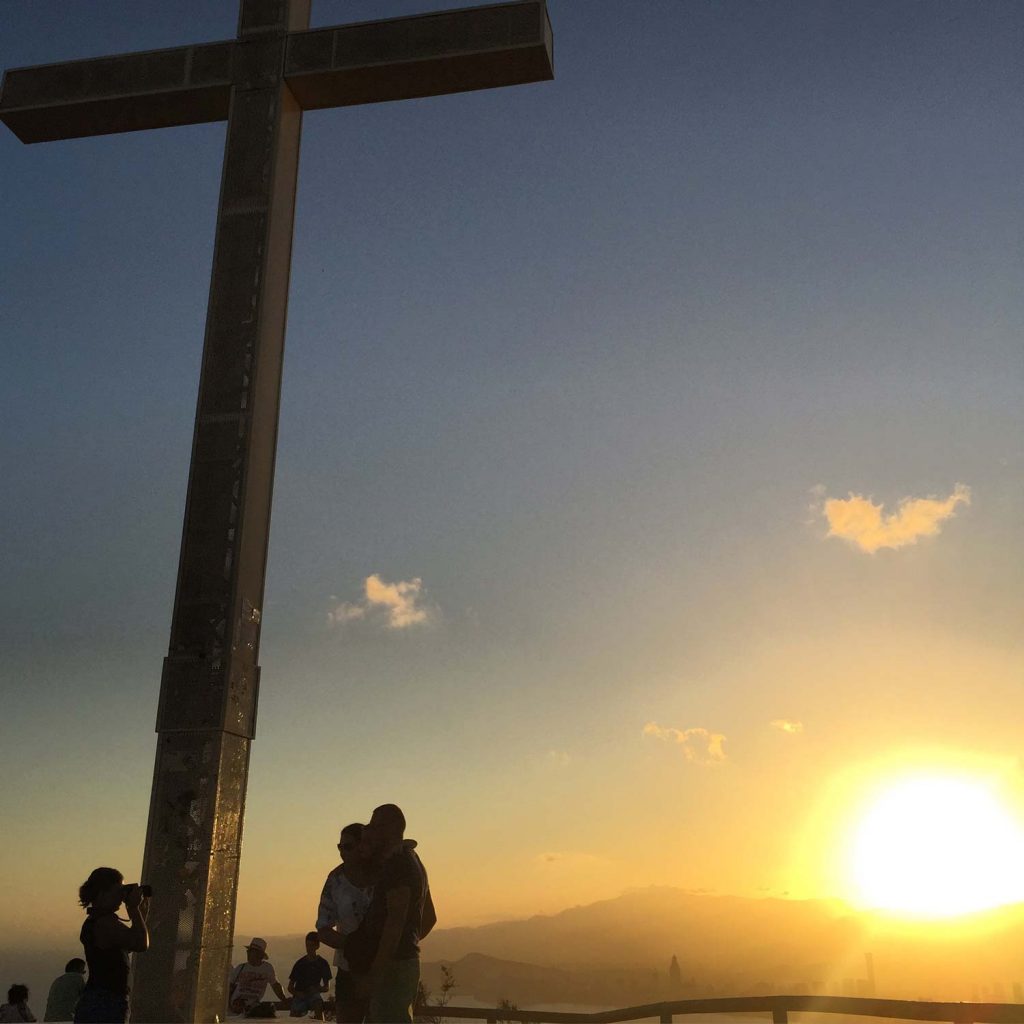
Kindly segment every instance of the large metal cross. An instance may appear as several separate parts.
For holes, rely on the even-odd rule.
[[[302,110],[429,96],[552,79],[552,37],[544,0],[532,0],[309,30],[309,0],[241,0],[236,40],[6,71],[0,91],[0,119],[27,143],[223,120],[228,122],[196,420],[169,652],[163,666],[157,722],[158,742],[142,879],[153,885],[150,952],[136,958],[131,1005],[134,1021],[211,1021],[225,1011],[225,988],[231,953],[250,745],[254,736],[259,676],[258,656],[277,429]]]

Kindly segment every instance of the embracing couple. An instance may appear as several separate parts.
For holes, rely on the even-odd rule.
[[[420,977],[419,942],[437,923],[425,869],[415,851],[416,841],[405,839],[406,818],[396,804],[377,806],[367,824],[354,823],[342,828],[338,845],[342,863],[329,873],[323,888],[316,923],[317,934],[322,943],[335,949],[336,981],[336,1019],[340,1022],[411,1022]]]

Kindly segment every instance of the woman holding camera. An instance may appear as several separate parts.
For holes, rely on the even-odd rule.
[[[88,967],[88,979],[74,1014],[75,1024],[124,1024],[127,1018],[128,1002],[129,953],[145,951],[148,947],[149,937],[146,922],[148,904],[139,885],[124,886],[121,872],[107,866],[94,869],[79,891],[79,901],[88,913],[80,934]],[[117,911],[123,903],[129,916],[130,927],[117,917]]]

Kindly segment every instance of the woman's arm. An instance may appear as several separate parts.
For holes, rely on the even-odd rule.
[[[148,901],[143,899],[138,889],[130,890],[125,900],[125,905],[132,927],[127,927],[115,917],[101,917],[96,922],[95,930],[97,945],[102,949],[116,948],[139,952],[147,950],[149,945],[149,936],[146,921],[146,915],[148,911]]]

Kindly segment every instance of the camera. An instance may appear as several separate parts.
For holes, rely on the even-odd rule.
[[[138,885],[138,884],[133,883],[131,884],[126,884],[122,886],[122,900],[127,896],[130,890],[137,888],[141,889],[142,896],[148,898],[152,897],[153,893],[152,887],[147,884]]]

